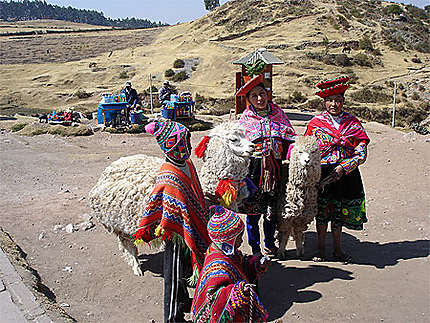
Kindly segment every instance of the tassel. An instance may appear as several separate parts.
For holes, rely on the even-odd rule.
[[[195,155],[198,157],[196,158],[201,158],[203,157],[208,145],[210,138],[209,136],[204,136],[200,143],[198,145],[195,149]]]
[[[190,287],[195,287],[197,284],[199,276],[199,271],[197,266],[196,266],[193,271],[193,272],[192,276],[187,279],[187,281]]]
[[[236,200],[237,196],[237,190],[232,183],[230,179],[223,179],[225,180],[220,180],[215,192],[216,197],[222,201],[219,202],[223,205],[221,206],[229,207],[232,202]]]

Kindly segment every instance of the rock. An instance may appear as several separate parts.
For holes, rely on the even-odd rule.
[[[46,233],[42,232],[39,234],[39,238],[38,236],[39,241],[45,238],[45,234]]]
[[[62,271],[72,273],[73,270],[71,266],[68,266],[64,267]]]
[[[69,307],[71,306],[67,303],[62,303],[58,306],[65,308],[65,307]]]
[[[81,229],[83,229],[85,231],[89,230],[95,227],[95,224],[93,222],[89,221],[87,222],[83,222],[79,225]]]
[[[81,219],[85,222],[89,222],[91,221],[93,217],[87,213],[85,213],[81,215]]]
[[[68,233],[73,233],[75,230],[74,226],[72,225],[74,224],[69,224],[65,227],[65,231]]]
[[[82,197],[78,200],[81,201],[85,200],[85,197]]]
[[[64,227],[61,225],[55,225],[53,230],[56,232],[64,230]]]

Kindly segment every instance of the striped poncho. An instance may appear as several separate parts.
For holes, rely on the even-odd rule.
[[[144,242],[149,243],[155,239],[170,240],[179,239],[184,242],[191,252],[193,267],[194,271],[200,270],[203,263],[206,250],[210,243],[210,241],[207,231],[207,212],[203,194],[194,166],[189,159],[187,162],[190,172],[190,178],[179,168],[170,163],[164,163],[161,168],[157,177],[154,189],[149,198],[137,231],[131,236],[135,243]]]
[[[258,257],[243,256],[238,250],[234,254],[230,256],[225,255],[222,251],[212,244],[208,249],[203,268],[199,278],[193,299],[192,310],[193,318],[193,322],[199,323],[240,322],[265,322],[268,315],[263,305],[254,290],[251,290],[251,295],[245,295],[243,291],[245,283],[254,283],[260,274],[257,269]]]

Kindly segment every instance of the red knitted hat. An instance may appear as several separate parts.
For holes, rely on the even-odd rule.
[[[246,96],[246,94],[256,86],[259,84],[264,82],[264,78],[263,74],[258,74],[260,75],[255,76],[241,87],[236,93],[236,96]]]
[[[348,82],[350,78],[347,76],[343,76],[334,79],[326,80],[327,81],[319,82],[316,86],[322,91],[319,91],[315,94],[323,98],[328,97],[334,95],[342,94],[347,90],[349,86]]]

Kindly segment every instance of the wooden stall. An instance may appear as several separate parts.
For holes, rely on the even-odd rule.
[[[272,87],[273,65],[279,65],[285,63],[270,53],[264,48],[260,48],[240,59],[233,62],[233,64],[237,65],[241,65],[241,71],[236,73],[236,78],[235,85],[236,93],[250,78],[251,80],[251,75],[248,75],[247,71],[247,67],[251,66],[261,60],[265,65],[264,70],[261,72],[264,73],[264,83],[269,96],[269,100],[272,100]],[[235,113],[238,114],[242,113],[246,107],[246,97],[235,97]]]

